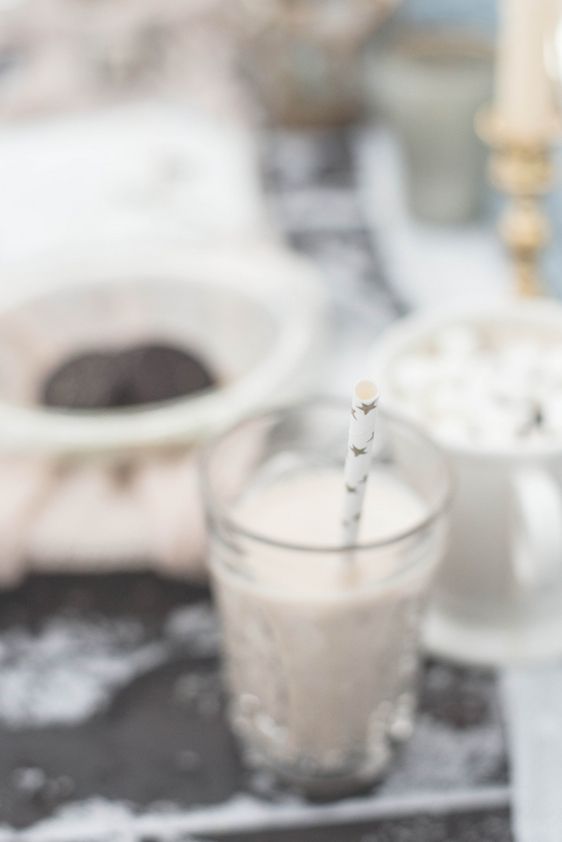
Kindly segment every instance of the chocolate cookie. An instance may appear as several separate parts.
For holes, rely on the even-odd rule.
[[[126,350],[119,355],[118,365],[121,371],[122,382],[127,391],[128,405],[138,405],[161,402],[195,393],[211,387],[217,382],[210,371],[199,358],[184,350],[171,345],[155,343]]]
[[[45,382],[41,392],[41,403],[48,406],[69,409],[108,409],[141,405],[160,402],[189,395],[211,387],[217,382],[209,369],[198,357],[178,347],[161,343],[155,343],[138,346],[118,352],[95,351],[78,354],[68,358],[52,372]]]
[[[42,387],[40,402],[44,405],[57,408],[90,410],[108,408],[115,405],[120,389],[119,374],[115,365],[115,355],[108,352],[87,352],[68,357],[49,375]]]

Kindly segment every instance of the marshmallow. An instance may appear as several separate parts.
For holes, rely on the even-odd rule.
[[[412,393],[418,393],[427,388],[430,384],[438,375],[434,361],[427,355],[412,355],[402,357],[396,364],[393,369],[393,377],[397,390],[405,396]]]
[[[488,328],[485,332],[470,326],[452,325],[440,330],[428,344],[417,352],[410,352],[394,363],[392,374],[395,387],[409,414],[426,423],[437,437],[449,443],[496,447],[510,447],[525,441],[538,441],[559,436],[562,440],[562,336],[557,343],[550,336],[546,342],[537,331],[536,339],[505,334],[495,337]]]
[[[438,333],[434,340],[434,346],[438,354],[445,356],[450,356],[467,357],[477,352],[480,345],[480,340],[477,331],[467,325],[452,325],[444,329]]]

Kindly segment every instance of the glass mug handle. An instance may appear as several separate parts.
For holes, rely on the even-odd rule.
[[[512,476],[511,489],[512,493],[511,506],[511,545],[514,577],[516,586],[521,590],[538,589],[549,584],[557,577],[562,577],[562,489],[556,480],[546,471],[534,466],[518,469]]]

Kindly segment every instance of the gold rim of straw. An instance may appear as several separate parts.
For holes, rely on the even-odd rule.
[[[220,504],[216,505],[208,468],[215,447],[249,422],[284,412],[288,413],[310,408],[310,402],[303,400],[289,405],[273,406],[261,412],[250,415],[211,439],[201,450],[199,456],[199,471],[207,516],[211,522],[220,522],[226,525],[227,530],[237,536],[265,545],[292,551],[329,554],[340,554],[352,549],[358,552],[383,548],[408,539],[424,529],[444,512],[450,505],[453,493],[453,482],[452,473],[444,452],[435,441],[414,423],[398,414],[378,408],[383,419],[408,430],[424,442],[441,462],[444,482],[444,492],[425,517],[407,530],[374,542],[350,544],[312,545],[300,544],[278,540],[240,526],[231,518]],[[348,408],[348,403],[336,398],[318,398],[316,404],[341,408],[344,414]]]

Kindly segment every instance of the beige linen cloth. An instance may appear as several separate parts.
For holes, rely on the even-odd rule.
[[[19,458],[3,459],[0,463],[0,586],[7,587],[14,584],[30,570],[57,572],[69,571],[102,572],[119,569],[151,567],[161,572],[175,576],[201,577],[204,571],[204,520],[198,487],[196,457],[192,452],[180,457],[156,456],[118,467],[83,463],[62,468],[51,462]]]
[[[79,461],[71,463],[39,458],[6,457],[0,458],[0,588],[11,587],[32,571],[55,573],[69,572],[98,573],[129,569],[149,569],[174,578],[203,579],[206,575],[206,533],[203,498],[199,475],[199,454],[196,448],[152,454],[120,462]],[[267,440],[264,431],[240,428],[210,470],[210,481],[225,500],[235,498],[267,453]]]

